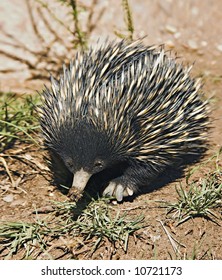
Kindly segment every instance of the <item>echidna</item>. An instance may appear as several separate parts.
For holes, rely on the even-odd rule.
[[[74,177],[72,186],[82,192],[91,176],[107,169],[117,175],[107,182],[103,194],[113,196],[120,202],[124,196],[131,196],[142,187],[147,185],[157,176],[176,161],[186,155],[198,154],[205,146],[208,122],[208,102],[203,100],[200,81],[190,77],[191,67],[186,67],[176,61],[176,59],[166,54],[163,47],[146,46],[140,41],[129,43],[124,40],[120,42],[107,42],[101,47],[96,50],[92,50],[77,53],[67,70],[66,66],[59,80],[51,76],[51,88],[45,88],[43,92],[43,104],[41,108],[41,126],[46,146],[56,152],[62,159],[69,170],[73,173]]]

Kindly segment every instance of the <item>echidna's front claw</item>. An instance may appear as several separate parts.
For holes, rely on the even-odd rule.
[[[113,181],[109,183],[109,184],[103,192],[103,196],[112,196],[116,197],[117,201],[122,201],[123,197],[130,196],[134,195],[133,194],[133,190],[132,189],[128,187],[125,187],[121,184]]]

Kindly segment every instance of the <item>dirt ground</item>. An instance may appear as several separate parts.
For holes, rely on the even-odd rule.
[[[135,24],[135,37],[149,35],[143,40],[148,44],[166,44],[166,48],[171,49],[186,63],[194,63],[192,74],[201,77],[204,82],[204,91],[207,97],[212,97],[211,106],[212,128],[209,132],[210,145],[209,150],[203,160],[210,158],[222,145],[222,23],[221,11],[222,7],[222,1],[209,1],[141,1],[130,1]],[[177,197],[175,186],[179,186],[178,180],[172,182],[157,190],[137,196],[133,201],[127,201],[114,206],[121,211],[127,211],[128,217],[134,217],[142,214],[145,218],[146,227],[137,233],[140,238],[130,236],[127,253],[121,248],[113,248],[108,241],[104,241],[93,255],[89,256],[85,251],[77,255],[79,259],[171,259],[176,257],[162,223],[180,245],[179,258],[214,259],[222,259],[222,251],[221,247],[222,239],[221,221],[217,224],[209,220],[202,218],[191,219],[178,226],[166,217],[166,208],[160,207],[159,201],[171,202],[176,201]],[[6,171],[6,166],[0,162],[0,206],[1,210],[0,221],[32,221],[35,217],[35,210],[49,205],[50,200],[59,201],[66,201],[68,197],[60,192],[56,187],[51,184],[50,178],[46,170],[46,164],[43,158],[44,152],[32,144],[21,144],[17,142],[12,148],[1,153],[10,171],[11,179]],[[89,41],[94,44],[99,37],[105,38],[109,36],[115,38],[112,31],[117,27],[122,27],[121,10],[116,1],[104,1],[111,3],[106,9],[98,27],[94,31]],[[12,84],[11,88],[19,90],[31,88],[31,82],[16,82],[16,77],[4,76],[3,89],[5,81]],[[212,170],[213,163],[211,161],[194,174],[197,180]],[[56,258],[66,259],[72,257],[70,254],[63,255],[60,248],[53,247],[50,253]],[[185,174],[180,180],[185,189]],[[41,82],[36,87],[41,90]],[[12,189],[12,179],[15,183]],[[19,255],[13,257],[18,259]],[[9,195],[10,199],[5,199]],[[221,211],[217,213],[221,216]],[[102,5],[100,1],[98,5]]]

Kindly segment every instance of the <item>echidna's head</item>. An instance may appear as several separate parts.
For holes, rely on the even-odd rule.
[[[74,127],[66,125],[60,127],[60,131],[57,137],[56,143],[52,143],[51,147],[58,153],[63,160],[65,164],[72,174],[74,175],[72,187],[76,188],[81,192],[83,191],[88,181],[92,175],[97,173],[111,166],[116,160],[107,136],[104,132],[99,131],[91,124],[85,121],[81,120]]]

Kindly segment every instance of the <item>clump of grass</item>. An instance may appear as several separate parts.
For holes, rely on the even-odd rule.
[[[51,215],[47,215],[44,220],[39,219],[39,215],[36,211],[36,216],[33,223],[21,221],[17,222],[9,222],[5,221],[0,223],[0,244],[2,245],[2,249],[0,250],[0,254],[4,255],[6,259],[10,259],[13,255],[20,254],[22,259],[26,259],[31,258],[35,256],[41,255],[42,253],[47,254],[47,250],[53,241],[61,236],[66,234],[73,230],[74,221],[71,219],[70,212],[74,207],[75,203],[69,203],[65,202],[56,207],[52,207],[53,211],[52,210],[53,218]],[[54,258],[49,254],[48,254],[49,258]]]
[[[218,170],[212,173],[211,173],[204,178],[197,182],[191,182],[191,184],[188,184],[188,191],[187,191],[181,187],[176,189],[178,196],[178,202],[174,203],[168,205],[168,214],[173,212],[173,216],[178,219],[178,224],[180,224],[190,219],[190,218],[201,217],[215,221],[220,218],[215,212],[214,209],[217,209],[222,206],[222,171]]]
[[[19,222],[4,222],[0,223],[0,243],[2,246],[0,253],[4,252],[4,256],[8,259],[14,255],[20,253],[25,259],[42,254],[47,254],[48,249],[52,244],[53,240],[57,239],[62,236],[68,235],[70,238],[81,237],[86,241],[92,243],[92,253],[96,250],[102,240],[107,239],[112,243],[118,242],[122,246],[125,251],[127,251],[129,236],[139,229],[143,227],[143,217],[141,216],[131,219],[127,218],[126,213],[121,214],[115,210],[107,203],[107,199],[103,198],[97,200],[93,200],[76,220],[72,220],[72,215],[76,209],[76,204],[73,202],[55,202],[52,206],[52,211],[44,220],[40,220],[37,213],[37,218],[33,223]],[[9,251],[5,254],[5,250]],[[69,251],[68,246],[66,251]],[[53,257],[48,254],[51,258]]]
[[[0,224],[0,242],[2,246],[2,252],[6,249],[8,250],[8,255],[7,253],[6,259],[11,259],[12,255],[17,253],[23,248],[25,248],[23,258],[27,258],[31,256],[32,252],[38,248],[43,252],[46,247],[46,242],[45,238],[50,232],[48,228],[42,222],[36,221],[36,223],[14,222],[5,222]]]
[[[39,126],[37,119],[35,116],[35,103],[36,105],[39,99],[35,96],[28,96],[20,98],[16,97],[16,95],[2,94],[0,97],[1,108],[0,115],[0,150],[2,150],[13,144],[16,139],[25,142],[30,141],[37,144],[37,141],[32,137],[33,133],[38,130]]]
[[[90,239],[96,236],[97,240],[95,246],[96,248],[105,236],[109,241],[113,243],[117,241],[123,245],[124,251],[127,251],[128,242],[129,236],[139,229],[143,227],[142,224],[144,217],[140,215],[133,220],[131,220],[127,217],[126,213],[122,214],[118,212],[114,214],[112,213],[110,205],[108,205],[106,199],[103,198],[97,201],[92,201],[79,217],[76,222],[77,229],[79,234],[84,236],[86,239]]]

